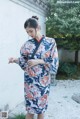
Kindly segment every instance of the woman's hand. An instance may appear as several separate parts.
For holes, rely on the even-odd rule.
[[[18,62],[18,59],[16,58],[11,57],[10,59],[9,57],[9,62],[7,63],[14,63]]]
[[[30,68],[31,67],[32,67],[39,64],[45,64],[45,62],[41,59],[31,59],[27,61],[27,62]]]

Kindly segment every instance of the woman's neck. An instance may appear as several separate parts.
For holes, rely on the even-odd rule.
[[[42,34],[38,34],[36,37],[36,40],[39,41],[40,41],[41,37],[42,39]]]

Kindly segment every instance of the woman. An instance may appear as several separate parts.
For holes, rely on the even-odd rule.
[[[24,91],[25,103],[27,112],[26,119],[33,119],[34,114],[38,114],[37,119],[44,119],[44,112],[46,111],[48,104],[48,98],[50,87],[50,71],[54,71],[53,72],[55,75],[57,73],[58,65],[58,56],[56,44],[55,40],[52,38],[44,37],[40,32],[40,26],[38,22],[38,18],[35,16],[33,16],[33,17],[26,20],[24,24],[24,27],[28,35],[32,37],[32,38],[25,42],[23,46],[22,46],[20,51],[21,57],[17,58],[11,58],[9,59],[9,63],[15,63],[19,64],[19,65],[24,71]],[[35,51],[35,47],[36,49],[38,51]]]

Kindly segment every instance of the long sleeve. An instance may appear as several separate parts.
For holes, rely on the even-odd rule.
[[[23,56],[22,56],[18,58],[18,63],[20,67],[24,70],[26,69],[27,65],[27,60],[25,60]]]
[[[28,52],[25,48],[25,43],[21,48],[20,53],[20,57],[18,58],[18,62],[17,63],[21,68],[21,69],[25,70],[27,66],[27,62]]]
[[[45,54],[45,58],[43,59],[48,66],[51,73],[52,72],[54,74],[56,74],[58,69],[59,63],[58,53],[56,43],[54,39],[50,47],[49,52],[48,50]]]
[[[51,72],[54,74],[56,74],[58,69],[59,63],[58,53],[56,43],[55,41],[54,47],[53,47],[51,52],[52,62],[50,68]]]
[[[29,58],[30,59],[36,46],[35,47],[34,40],[35,39],[31,39],[27,41],[26,41],[22,46],[20,50],[20,57],[18,59],[18,63],[21,68],[25,71],[27,71],[28,66],[27,62]]]

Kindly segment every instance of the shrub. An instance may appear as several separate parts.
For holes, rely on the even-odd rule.
[[[77,72],[77,67],[74,63],[66,62],[60,62],[59,69],[58,70],[58,74],[63,74],[69,77],[73,75]]]
[[[25,115],[22,113],[20,114],[18,114],[14,116],[14,119],[25,119]]]

